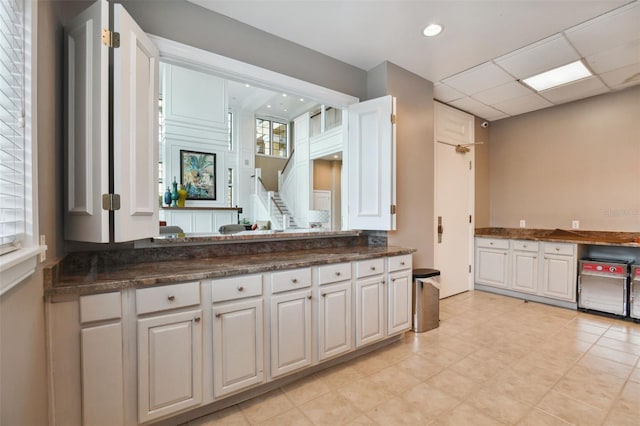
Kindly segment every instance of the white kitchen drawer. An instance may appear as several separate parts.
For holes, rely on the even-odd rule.
[[[389,264],[388,272],[393,272],[406,269],[412,269],[412,259],[411,255],[402,255],[400,256],[396,256],[388,258],[388,266]]]
[[[545,254],[551,254],[568,255],[573,256],[576,252],[576,244],[560,243],[544,243],[543,248]]]
[[[342,263],[340,264],[335,264],[318,267],[318,284],[320,285],[337,282],[349,280],[351,279],[351,263]]]
[[[536,252],[539,250],[539,243],[535,241],[516,240],[512,240],[512,248],[515,250],[521,251]]]
[[[109,293],[81,296],[80,299],[80,322],[84,323],[96,321],[119,319],[122,317],[121,300],[121,292],[111,292]]]
[[[137,314],[142,314],[191,306],[200,304],[200,281],[183,283],[136,290],[136,308]]]
[[[384,273],[384,258],[379,258],[375,259],[359,261],[356,264],[356,277],[360,278]]]
[[[477,247],[491,248],[500,249],[509,249],[509,239],[489,238],[477,238],[476,243]]]
[[[256,275],[246,275],[222,279],[217,279],[212,281],[212,302],[218,302],[262,295],[262,277],[261,273]]]
[[[272,293],[275,293],[304,288],[311,286],[311,272],[310,268],[304,268],[302,269],[288,270],[286,271],[274,273],[271,276]]]

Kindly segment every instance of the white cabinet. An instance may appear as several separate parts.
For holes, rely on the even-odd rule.
[[[158,232],[158,196],[157,192],[158,148],[158,51],[147,36],[126,12],[121,4],[114,5],[112,19],[115,31],[120,32],[120,48],[111,48],[102,43],[102,29],[109,29],[109,8],[107,0],[99,0],[71,21],[65,29],[66,67],[66,143],[65,238],[69,240],[103,243],[128,241],[155,236]],[[112,87],[109,78],[110,69],[113,73]],[[110,115],[109,106],[111,100],[114,112]],[[113,63],[109,62],[110,50],[113,54]],[[115,198],[109,203],[110,195]],[[110,100],[110,88],[113,96]]]
[[[509,240],[476,238],[476,269],[475,282],[492,286],[506,288],[508,287],[507,279],[508,275],[508,258]]]
[[[319,288],[317,325],[318,327],[318,360],[324,360],[340,354],[348,352],[352,350],[352,316],[351,301],[352,285],[350,280],[339,283],[326,285]]]
[[[271,362],[270,377],[274,378],[297,370],[310,365],[312,361],[311,343],[312,339],[311,314],[311,301],[312,297],[311,284],[311,268],[303,268],[272,273],[270,277],[271,285],[270,310],[270,348]]]
[[[572,302],[576,302],[576,286],[577,274],[576,276],[577,261],[575,251],[575,244],[549,243],[543,243],[543,268],[542,287],[541,294],[548,297],[565,300]]]
[[[539,245],[537,242],[527,241],[512,241],[511,262],[512,267],[511,286],[514,290],[535,294],[538,292],[538,284],[539,254],[538,256]]]
[[[411,312],[412,314],[411,299],[412,282],[411,255],[399,256],[388,259],[388,264],[389,274],[387,290],[387,335],[392,335],[407,331],[411,328]]]
[[[381,340],[385,335],[385,309],[384,292],[386,280],[384,274],[385,270],[384,265],[384,259],[373,259],[360,261],[355,263],[356,277],[355,288],[356,296],[356,347],[360,347]]]
[[[82,407],[82,422],[86,425],[96,425],[113,426],[125,424],[124,415],[124,375],[121,297],[120,292],[104,293],[80,297],[80,320],[83,325],[80,333],[81,349]]]
[[[250,275],[218,280],[212,282],[213,310],[213,372],[214,394],[216,398],[224,396],[257,384],[264,382],[263,306],[262,291],[262,275]],[[225,303],[215,303],[221,301]]]

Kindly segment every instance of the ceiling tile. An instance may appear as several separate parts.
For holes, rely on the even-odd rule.
[[[552,106],[554,105],[537,94],[531,94],[522,97],[508,100],[495,104],[495,107],[509,115],[516,115]]]
[[[601,77],[607,85],[613,89],[619,89],[635,85],[640,84],[640,63],[629,66],[605,73],[601,74]]]
[[[434,98],[443,102],[448,102],[465,97],[465,95],[450,87],[444,84],[438,83],[434,85]]]
[[[636,1],[629,5],[622,7],[617,10],[565,31],[566,36],[584,58],[640,38],[640,2]]]
[[[503,85],[495,87],[473,95],[473,98],[485,104],[492,105],[502,101],[527,95],[532,93],[530,89],[515,81],[513,81]]]
[[[603,93],[610,91],[602,82],[598,77],[589,77],[573,83],[567,84],[538,93],[546,99],[555,104],[559,104]]]
[[[493,63],[486,63],[464,72],[443,80],[447,85],[467,95],[472,95],[481,91],[504,84],[510,81],[514,81],[514,78]]]
[[[576,61],[580,58],[574,49],[564,36],[560,35],[555,35],[496,59],[495,62],[501,67],[519,79],[527,78],[536,74]]]
[[[478,117],[480,117],[490,121],[499,119],[500,118],[504,118],[506,114],[482,103],[472,98],[467,97],[455,101],[450,103],[450,105],[468,112]]]
[[[588,57],[585,59],[593,71],[597,73],[602,73],[610,71],[640,62],[640,39],[638,39],[615,48],[604,51]]]

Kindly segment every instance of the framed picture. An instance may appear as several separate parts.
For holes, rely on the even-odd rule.
[[[180,167],[181,183],[187,191],[187,200],[216,200],[216,154],[186,150],[180,150]]]

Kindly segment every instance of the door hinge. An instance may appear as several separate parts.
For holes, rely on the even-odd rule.
[[[396,116],[397,115],[393,114],[391,116],[391,122],[392,124],[396,124]]]
[[[468,265],[468,270],[470,274],[472,271],[472,266],[470,265]]]
[[[390,207],[390,213],[392,214],[396,214],[396,205],[394,204],[393,203]]]
[[[102,194],[102,206],[103,210],[111,211],[115,211],[120,209],[120,194]]]
[[[105,28],[103,28],[102,33],[102,43],[107,46],[113,48],[120,48],[120,34]]]
[[[469,170],[472,170],[472,161],[469,161]]]
[[[469,215],[469,222],[471,225],[472,221],[472,215]]]

